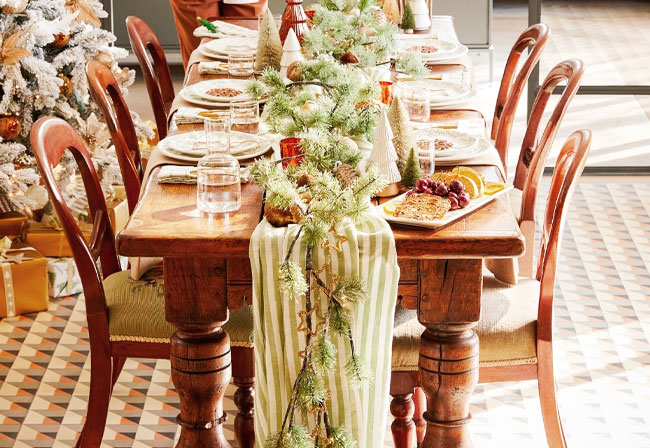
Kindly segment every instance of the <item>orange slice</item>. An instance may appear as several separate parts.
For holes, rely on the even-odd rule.
[[[392,201],[387,203],[383,206],[385,213],[390,214],[388,215],[393,215],[396,209],[402,202],[400,201]]]
[[[486,183],[483,175],[472,168],[459,166],[453,169],[452,173],[461,175],[465,176],[469,178],[474,182],[478,189],[478,197],[482,197],[485,192],[485,187]]]

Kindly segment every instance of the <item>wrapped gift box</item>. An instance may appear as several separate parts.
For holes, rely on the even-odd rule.
[[[4,238],[0,243],[0,318],[9,317],[34,312],[46,310],[48,306],[47,262],[44,256],[32,248],[28,247],[21,243]]]
[[[38,222],[31,222],[24,240],[27,245],[32,247],[42,254],[47,257],[72,257],[72,252],[63,230],[48,226]],[[92,230],[92,224],[86,223],[79,223],[86,241],[89,240]]]
[[[75,262],[73,258],[65,257],[67,258],[47,258],[48,292],[50,298],[58,298],[78,294],[84,291],[83,290],[78,271]]]
[[[27,228],[28,224],[27,218],[23,215],[17,212],[7,212],[3,213],[0,213],[0,238],[7,236],[14,236],[19,237],[23,235]]]
[[[123,199],[107,204],[108,214],[109,212],[109,218],[115,235],[125,228],[129,218],[129,212],[127,200]]]

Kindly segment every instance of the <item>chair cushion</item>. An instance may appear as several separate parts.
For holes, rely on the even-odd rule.
[[[165,320],[164,307],[164,283],[161,266],[148,271],[137,281],[130,278],[130,271],[121,271],[108,276],[103,282],[109,317],[109,332],[111,341],[168,342],[175,328]],[[246,305],[230,312],[229,320],[224,326],[230,337],[231,345],[238,346],[252,347],[253,333],[253,321],[252,310],[250,306]]]
[[[521,210],[523,195],[523,191],[517,188],[513,188],[508,192],[509,200],[511,207],[512,211],[518,222],[520,222],[521,218]]]
[[[479,357],[480,366],[491,366],[533,364],[537,361],[536,344],[536,329],[539,295],[539,281],[522,277],[516,286],[509,286],[490,276],[485,276],[483,284],[483,293],[481,311],[481,318],[475,330],[479,337],[480,352]],[[425,328],[417,320],[416,311],[397,306],[395,324],[393,331],[392,371],[417,371],[418,363],[420,337]]]

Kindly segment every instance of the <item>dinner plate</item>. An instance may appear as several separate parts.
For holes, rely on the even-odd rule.
[[[250,37],[257,38],[258,32],[241,26],[218,20],[212,22],[218,29],[217,33],[213,33],[203,26],[199,26],[194,30],[193,35],[197,37],[223,38],[230,37]]]
[[[459,43],[441,39],[432,36],[428,37],[422,37],[415,35],[398,35],[399,42],[398,47],[402,51],[407,51],[412,47],[417,45],[421,47],[420,55],[423,61],[427,63],[436,62],[440,62],[451,59],[455,59],[463,56],[468,53],[468,47]],[[429,47],[436,48],[438,51],[432,52],[421,51],[423,46],[425,50]]]
[[[443,218],[432,220],[420,220],[393,216],[385,211],[384,206],[394,202],[400,202],[404,200],[406,193],[396,197],[385,203],[375,207],[375,211],[387,221],[393,223],[435,229],[449,224],[468,215],[506,193],[514,187],[508,184],[504,189],[492,195],[484,195],[480,198],[472,199],[467,207],[448,211]]]
[[[257,39],[250,37],[227,37],[229,38],[218,39],[209,41],[199,47],[201,53],[209,57],[227,57],[229,52],[236,51],[252,55],[256,54],[257,43]]]
[[[479,145],[479,136],[455,130],[429,127],[421,127],[416,129],[416,137],[426,137],[431,140],[444,140],[454,145],[450,148],[446,149],[439,149],[435,151],[436,158],[465,157],[474,155]]]
[[[431,108],[435,108],[460,104],[465,103],[475,95],[472,88],[460,82],[447,81],[432,79],[420,79],[422,80],[404,81],[397,81],[397,88],[412,91],[420,92],[424,95],[428,96]]]
[[[207,153],[205,146],[205,131],[193,131],[185,133],[175,134],[160,141],[158,147],[161,153],[171,158],[184,161],[196,162]],[[255,158],[267,153],[271,147],[272,143],[269,139],[255,135],[232,131],[231,134],[231,153],[237,160],[244,161]]]
[[[183,99],[191,103],[204,106],[221,107],[227,107],[232,101],[249,101],[253,99],[245,93],[245,91],[249,81],[241,79],[214,79],[197,83],[183,88],[179,94]],[[218,97],[208,93],[209,89],[228,88],[239,90],[241,94],[231,97],[222,96]]]

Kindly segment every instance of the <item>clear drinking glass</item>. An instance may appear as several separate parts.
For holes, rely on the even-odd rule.
[[[245,102],[232,102],[230,106],[231,130],[251,134],[258,134],[260,121],[259,114],[259,103],[255,101],[247,101]]]
[[[400,92],[403,101],[411,121],[422,122],[428,122],[430,118],[430,104],[428,96],[418,89],[407,87],[403,87]]]
[[[421,171],[423,177],[429,177],[435,172],[435,144],[431,137],[421,134],[416,137],[416,151]]]
[[[211,214],[218,213],[225,213],[238,210],[241,206],[240,164],[230,153],[230,117],[211,117],[204,120],[207,154],[198,161],[197,168],[197,208],[201,211]]]
[[[254,71],[254,66],[255,56],[250,51],[246,51],[243,47],[242,49],[234,49],[228,52],[228,72],[230,76],[241,77],[248,77],[253,75]]]

